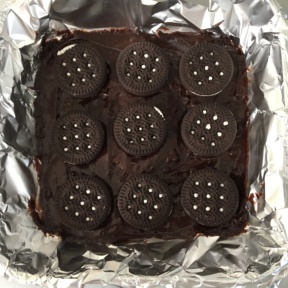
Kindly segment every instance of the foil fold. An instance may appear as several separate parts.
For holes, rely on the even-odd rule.
[[[277,287],[288,273],[288,175],[287,157],[288,153],[287,87],[288,63],[288,25],[285,14],[274,0],[261,1],[255,0],[210,0],[208,8],[186,0],[177,1],[143,0],[132,1],[126,0],[89,1],[63,0],[7,0],[0,8],[0,169],[1,176],[0,189],[0,275],[25,283],[39,284],[43,287],[81,287],[85,283],[114,284],[123,287],[225,287],[253,287]],[[213,29],[238,38],[246,57],[250,84],[249,89],[250,124],[249,195],[247,206],[249,213],[249,225],[246,233],[227,239],[200,236],[193,241],[149,239],[145,242],[133,242],[122,245],[99,245],[92,251],[88,251],[81,245],[63,243],[56,237],[43,235],[33,222],[27,210],[27,205],[31,194],[38,190],[36,163],[32,160],[35,153],[35,130],[33,103],[37,96],[32,87],[39,62],[37,56],[43,34],[55,35],[55,31],[66,29],[100,29],[111,26],[137,28],[147,33],[154,33],[162,29],[172,31],[198,31],[202,29]]]

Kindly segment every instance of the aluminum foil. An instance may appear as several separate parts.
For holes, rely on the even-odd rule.
[[[288,21],[275,0],[226,0],[210,1],[209,7],[200,6],[188,0],[104,0],[8,0],[0,3],[0,173],[0,275],[24,283],[38,284],[44,287],[81,287],[85,283],[114,284],[118,287],[253,287],[277,287],[288,273],[288,163],[287,77],[288,73]],[[165,27],[173,31],[195,31],[210,28],[238,37],[246,56],[250,82],[249,91],[249,104],[251,111],[249,176],[250,185],[248,205],[250,222],[246,233],[233,238],[223,239],[219,237],[199,237],[193,241],[149,239],[146,243],[135,242],[120,246],[108,245],[99,245],[95,251],[86,251],[83,247],[61,242],[55,237],[45,237],[33,222],[27,210],[27,203],[31,194],[38,190],[37,175],[33,158],[35,151],[35,137],[33,111],[33,103],[36,97],[33,84],[38,65],[37,55],[41,39],[45,33],[53,34],[55,30],[80,28],[95,29],[109,26],[139,28],[148,33],[153,33]]]

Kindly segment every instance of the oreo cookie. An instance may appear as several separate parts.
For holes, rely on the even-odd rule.
[[[153,175],[146,174],[142,174],[133,177],[125,183],[122,186],[118,194],[118,209],[124,221],[134,228],[142,230],[153,229],[163,224],[168,219],[173,207],[173,198],[168,186],[163,180]]]
[[[103,181],[96,177],[76,176],[68,179],[59,189],[54,201],[56,206],[57,212],[61,221],[67,228],[81,230],[83,231],[96,229],[98,227],[106,220],[110,213],[112,200],[109,189]]]
[[[233,61],[229,53],[224,48],[219,45],[211,43],[205,43],[193,46],[181,57],[179,68],[179,72],[181,81],[185,88],[195,94],[201,96],[210,96],[218,94],[226,88],[231,81],[234,71],[234,66]]]
[[[208,168],[206,169],[199,170],[193,173],[184,183],[181,190],[181,203],[183,208],[194,221],[202,225],[212,227],[221,225],[226,223],[236,214],[239,204],[239,194],[236,186],[232,179],[226,176],[219,171]]]
[[[100,122],[85,112],[81,111],[71,111],[58,118],[52,131],[52,138],[59,155],[61,155],[65,162],[73,164],[78,164],[87,163],[97,157],[97,155],[101,152],[104,142],[104,131]]]
[[[85,42],[81,42],[68,45],[57,52],[57,56],[54,68],[56,74],[59,88],[64,91],[74,96],[82,97],[91,96],[91,93],[96,93],[101,89],[105,82],[107,74],[106,64],[104,58],[95,47],[90,44]]]
[[[222,105],[215,103],[203,103],[191,108],[185,115],[181,124],[181,132],[182,138],[187,147],[195,154],[197,155],[206,157],[219,155],[229,149],[229,148],[233,143],[235,139],[237,131],[237,123],[231,111]]]
[[[114,137],[120,148],[128,154],[136,156],[144,156],[149,155],[159,150],[165,141],[167,133],[167,125],[163,114],[157,107],[144,103],[142,104],[135,104],[123,110],[118,114],[114,123]]]
[[[117,60],[116,69],[119,81],[124,89],[130,93],[139,96],[148,96],[157,93],[165,84],[168,78],[169,70],[169,63],[163,51],[157,46],[148,42],[136,42],[125,48],[120,54]]]

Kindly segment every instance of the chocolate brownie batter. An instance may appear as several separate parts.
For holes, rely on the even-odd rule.
[[[227,36],[219,36],[210,32],[192,33],[162,33],[151,35],[125,29],[113,29],[104,31],[88,32],[78,31],[61,33],[53,40],[43,41],[41,55],[41,63],[36,79],[35,88],[39,94],[35,102],[36,133],[38,153],[40,194],[30,199],[30,210],[34,220],[44,233],[59,235],[68,241],[83,243],[92,248],[95,242],[112,243],[154,237],[164,239],[191,239],[200,234],[228,237],[243,233],[248,217],[245,207],[247,179],[248,145],[248,130],[249,112],[247,106],[247,81],[245,57],[235,41]],[[235,182],[239,193],[239,206],[234,216],[222,225],[214,227],[200,225],[192,220],[182,207],[180,199],[181,187],[191,173],[204,168],[215,169],[228,176]],[[173,209],[167,221],[155,229],[143,230],[134,228],[122,219],[117,206],[117,196],[123,184],[131,178],[141,174],[152,174],[167,182],[173,197]],[[232,113],[237,123],[237,132],[235,140],[228,150],[219,155],[206,157],[195,155],[185,144],[181,135],[181,123],[185,114],[197,104],[215,102],[228,108]],[[74,226],[64,225],[57,209],[58,194],[67,181],[82,176],[97,177],[105,183],[112,195],[111,212],[104,222],[94,230],[80,230]],[[182,56],[194,45],[200,43],[214,43],[224,48],[233,60],[234,68],[230,83],[223,91],[213,96],[198,96],[184,87],[179,76],[179,64]],[[125,48],[136,42],[149,42],[161,48],[169,62],[169,73],[166,85],[153,95],[137,96],[130,93],[122,87],[118,79],[116,65],[118,57]],[[146,156],[131,155],[123,151],[115,140],[113,132],[114,121],[119,113],[129,106],[143,103],[147,103],[160,109],[165,119],[168,129],[165,143],[155,152]],[[103,149],[97,157],[88,163],[80,164],[70,164],[64,161],[55,146],[52,135],[56,120],[70,111],[83,111],[93,116],[102,123],[105,134]],[[81,92],[69,94],[69,89],[62,89],[55,68],[60,51],[65,46],[86,41],[98,50],[106,64],[106,80],[102,87],[83,96]]]

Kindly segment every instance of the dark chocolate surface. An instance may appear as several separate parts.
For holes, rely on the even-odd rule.
[[[93,248],[93,243],[98,242],[112,243],[154,237],[164,239],[193,239],[197,234],[214,235],[225,237],[237,235],[244,232],[248,217],[245,207],[246,195],[246,179],[248,156],[247,148],[249,112],[247,106],[247,80],[245,58],[241,50],[232,39],[207,32],[197,34],[191,33],[160,33],[156,35],[149,35],[125,29],[90,32],[76,31],[62,33],[62,40],[44,41],[42,46],[41,63],[36,79],[35,88],[38,92],[35,107],[36,131],[38,153],[40,194],[36,202],[36,195],[30,200],[30,211],[36,223],[45,233],[61,235],[66,240],[84,243]],[[194,222],[186,213],[180,203],[180,189],[186,178],[194,171],[209,167],[217,169],[234,179],[239,192],[240,202],[236,215],[224,225],[216,227],[205,227]],[[108,185],[113,196],[112,212],[101,228],[91,231],[70,230],[63,225],[55,210],[55,195],[68,178],[77,175],[97,175]],[[174,207],[167,223],[153,230],[136,230],[123,221],[117,209],[117,194],[122,184],[131,177],[142,173],[154,174],[164,180],[169,186],[173,194]],[[229,149],[218,157],[202,157],[194,155],[185,145],[181,137],[181,122],[188,109],[205,101],[221,103],[231,110],[237,122],[237,133],[235,141]],[[87,40],[96,47],[106,60],[108,73],[105,85],[99,92],[93,93],[87,98],[76,98],[59,89],[53,67],[58,48],[73,39]],[[206,97],[197,96],[186,90],[179,79],[179,62],[182,55],[193,44],[210,42],[218,44],[225,48],[231,56],[235,65],[234,74],[228,87],[216,96]],[[161,47],[167,55],[170,65],[169,79],[166,86],[153,96],[145,97],[134,96],[123,89],[118,81],[115,67],[117,58],[122,50],[130,44],[139,41],[148,41]],[[120,149],[113,136],[113,123],[119,111],[131,104],[147,102],[158,107],[163,112],[169,128],[166,141],[159,151],[149,156],[139,157],[129,155]],[[58,117],[71,110],[82,110],[90,113],[103,123],[106,135],[104,148],[99,156],[88,164],[74,165],[64,163],[51,142],[51,130]]]

